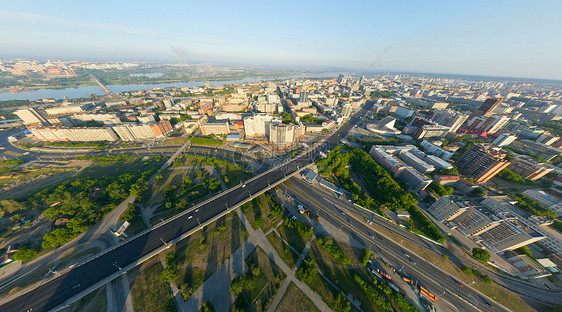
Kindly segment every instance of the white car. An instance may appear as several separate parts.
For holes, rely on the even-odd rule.
[[[188,215],[188,220],[192,218],[193,216],[194,215],[190,215],[189,217]]]

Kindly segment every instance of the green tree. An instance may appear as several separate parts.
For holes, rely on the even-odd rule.
[[[471,192],[471,193],[476,196],[486,196],[487,194],[488,193],[486,189],[479,187],[475,189]]]
[[[371,256],[372,252],[370,249],[366,248],[364,251],[363,257],[362,260],[362,265],[365,266],[366,266]]]
[[[169,267],[162,271],[162,272],[160,276],[160,281],[167,283],[170,283],[175,281],[179,279],[180,278],[180,274],[179,273],[175,267]]]
[[[37,255],[38,251],[38,250],[25,246],[16,251],[12,257],[14,260],[18,260],[23,262],[27,261]]]
[[[174,251],[170,251],[172,252],[167,253],[165,257],[165,261],[166,265],[170,267],[171,266],[175,266],[177,261],[176,254]]]
[[[485,250],[480,248],[473,248],[472,251],[472,257],[477,260],[484,263],[488,262],[491,258],[491,256],[488,251]]]

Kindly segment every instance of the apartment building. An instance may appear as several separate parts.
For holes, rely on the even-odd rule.
[[[508,166],[510,162],[503,159],[505,158],[505,154],[493,148],[488,144],[476,144],[472,146],[463,154],[459,158],[456,162],[457,166],[460,171],[468,176],[474,178],[478,183],[486,182],[502,170]]]
[[[119,138],[110,127],[89,127],[85,128],[79,127],[72,128],[62,127],[30,127],[29,129],[34,136],[40,141],[53,142],[88,142],[111,141],[115,141]]]
[[[520,156],[511,160],[511,162],[507,168],[517,174],[521,175],[524,179],[533,180],[537,180],[554,170],[553,168],[550,168],[542,163],[534,162],[530,157]]]

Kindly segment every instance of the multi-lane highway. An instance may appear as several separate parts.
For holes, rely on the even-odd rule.
[[[312,186],[292,179],[292,185],[282,187],[288,194],[295,197],[304,204],[318,213],[322,219],[347,233],[356,240],[363,242],[365,246],[374,250],[376,255],[383,258],[388,263],[396,268],[400,268],[403,273],[416,280],[436,295],[439,299],[447,302],[448,308],[452,311],[509,311],[491,299],[487,298],[467,285],[459,286],[456,279],[403,247],[399,243],[385,237],[361,220],[354,218],[345,210],[343,215],[341,208],[335,205],[334,201],[329,201],[314,191]]]
[[[374,218],[373,222],[382,227],[390,231],[404,239],[439,254],[444,254],[448,256],[449,260],[459,265],[467,265],[477,267],[484,273],[488,275],[498,284],[520,295],[533,301],[548,305],[562,305],[562,292],[559,290],[549,290],[539,288],[525,281],[513,278],[491,270],[481,265],[474,260],[463,257],[444,247],[432,243],[415,235],[400,227],[386,221],[380,218]],[[361,209],[345,200],[339,200],[336,195],[327,189],[315,186],[311,186],[302,180],[298,180],[293,183],[301,189],[307,188],[307,193],[324,206],[336,204],[343,209],[348,209],[360,216],[365,220],[369,220],[372,214],[365,210]]]
[[[108,277],[114,275],[125,267],[158,249],[181,235],[194,229],[219,215],[227,213],[231,209],[245,203],[250,197],[261,193],[279,183],[316,160],[320,151],[338,144],[347,133],[372,106],[373,102],[367,102],[359,112],[352,116],[350,120],[331,136],[322,144],[304,155],[292,160],[224,193],[220,194],[212,199],[177,216],[169,219],[153,228],[149,231],[128,241],[118,247],[100,255],[90,261],[39,286],[34,290],[24,294],[0,306],[0,311],[47,311],[63,304],[68,299],[75,296]]]

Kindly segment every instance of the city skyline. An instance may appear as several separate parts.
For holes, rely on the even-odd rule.
[[[562,61],[557,57],[562,50],[562,39],[558,31],[562,23],[557,18],[561,3],[552,2],[534,3],[493,3],[473,2],[466,4],[429,2],[422,7],[415,2],[391,3],[304,3],[288,2],[275,6],[258,3],[214,3],[213,7],[200,3],[173,3],[165,6],[146,3],[118,3],[100,2],[94,7],[80,3],[70,4],[56,1],[47,3],[20,3],[12,5],[9,10],[0,10],[0,33],[3,38],[0,57],[144,61],[163,62],[207,62],[264,65],[298,68],[341,68],[359,71],[375,70],[534,78],[551,79],[562,79]]]

